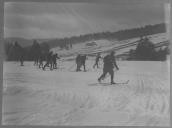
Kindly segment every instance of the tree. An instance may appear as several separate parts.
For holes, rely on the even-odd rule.
[[[150,42],[148,38],[141,38],[139,43],[138,44],[136,48],[136,50],[130,50],[128,60],[142,60],[157,61],[162,61],[166,60],[166,59],[167,54],[171,53],[169,52],[169,48],[167,47],[164,49],[160,48],[157,52],[155,49],[155,47],[154,45],[151,41]]]
[[[135,58],[135,50],[131,49],[129,52],[129,56],[127,60],[134,60]]]
[[[160,48],[158,52],[157,50],[157,60],[165,61],[167,56],[168,53],[169,55],[169,50],[167,46],[165,49]]]
[[[6,42],[4,46],[5,54],[5,59],[8,60],[9,60],[9,54],[10,50],[13,46],[13,44],[8,42],[7,43]]]
[[[154,45],[151,41],[150,42],[148,38],[144,38],[146,39],[142,39],[141,38],[140,43],[138,43],[135,53],[135,58],[138,60],[155,60],[155,56],[156,52],[154,48]]]
[[[45,54],[49,53],[50,47],[47,43],[42,43],[41,45],[40,43],[41,53]]]
[[[39,44],[36,40],[33,40],[33,43],[30,49],[29,54],[29,58],[30,60],[34,60],[38,58],[40,56],[41,52],[41,48]]]
[[[46,43],[42,43],[41,45],[40,43],[41,51],[41,55],[45,58],[43,58],[45,61],[47,54],[48,56],[48,54],[50,50],[50,46]]]
[[[17,41],[13,44],[15,45],[12,45],[9,49],[8,56],[8,60],[17,61],[19,61],[21,56],[23,53],[23,48],[19,45]]]

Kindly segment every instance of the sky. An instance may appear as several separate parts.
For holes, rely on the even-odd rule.
[[[4,8],[4,37],[19,37],[29,39],[34,39],[57,38],[61,38],[81,35],[82,34],[94,33],[99,32],[110,31],[114,32],[123,29],[133,28],[151,24],[155,24],[164,22],[165,17],[164,12],[164,4],[162,3],[150,4],[149,2],[141,3],[137,2],[137,3],[110,3],[73,3],[65,2],[67,3],[51,2],[6,2]]]

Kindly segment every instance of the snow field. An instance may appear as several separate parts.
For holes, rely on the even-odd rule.
[[[102,85],[97,84],[97,79],[102,73],[102,62],[100,62],[100,69],[93,69],[92,67],[95,61],[89,59],[86,63],[87,72],[75,72],[76,66],[74,61],[62,61],[58,63],[60,67],[56,70],[51,71],[47,68],[45,72],[37,67],[33,66],[33,62],[24,62],[25,66],[20,67],[18,63],[12,62],[4,62],[4,83],[3,106],[3,124],[24,125],[98,125],[121,126],[169,126],[170,116],[169,104],[170,96],[170,79],[169,62],[144,62],[140,61],[136,62],[132,61],[118,61],[118,63],[120,70],[115,72],[114,79],[117,82],[123,82],[127,80],[130,80],[128,84],[124,84],[110,85],[108,84],[110,80],[109,76],[104,80]]]

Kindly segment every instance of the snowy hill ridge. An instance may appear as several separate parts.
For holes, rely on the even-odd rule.
[[[102,40],[97,40],[91,41],[97,44],[92,46],[86,45],[92,42],[88,42],[76,44],[73,45],[72,49],[67,50],[65,49],[61,49],[58,47],[50,49],[54,52],[59,54],[63,56],[71,56],[79,54],[87,54],[91,55],[99,53],[105,53],[110,51],[115,50],[117,55],[127,53],[125,52],[129,52],[130,49],[135,49],[137,44],[140,39],[141,38],[134,38],[132,39],[120,41],[116,41]],[[167,37],[166,33],[160,33],[162,34],[157,34],[149,36],[150,41],[151,41],[155,44],[157,44],[161,42],[165,42],[168,41],[168,37]]]

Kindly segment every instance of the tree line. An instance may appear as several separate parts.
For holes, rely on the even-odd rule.
[[[19,45],[18,42],[13,43],[15,44],[9,43],[8,42],[5,46],[5,48],[6,60],[11,61],[20,61],[20,59],[26,60],[29,61],[34,61],[41,56],[45,57],[42,59],[45,60],[46,60],[46,56],[49,54],[50,48],[48,44],[44,43],[45,44],[40,44],[35,40],[33,40],[33,44],[31,46],[25,47],[24,48]],[[129,56],[127,59],[127,60],[131,60],[156,61],[162,61],[166,60],[167,55],[170,54],[170,51],[167,45],[164,49],[161,48],[158,50],[155,49],[155,44],[152,42],[146,37],[145,38],[141,38],[138,44],[137,45],[136,49],[131,49],[129,52]]]
[[[81,43],[83,43],[87,41],[98,40],[102,39],[113,40],[119,40],[119,41],[133,38],[146,36],[155,34],[162,33],[166,32],[166,28],[165,23],[161,23],[159,24],[151,25],[147,25],[143,27],[128,29],[122,30],[115,32],[108,32],[110,31],[105,32],[93,33],[83,35],[68,37],[56,39],[51,40],[47,42],[50,46],[51,48],[56,47],[60,47],[62,49],[68,49],[72,48],[72,44]]]
[[[43,55],[44,57],[43,59],[45,60],[46,59],[46,55],[49,53],[50,47],[47,43],[40,44],[35,40],[33,40],[33,44],[30,46],[26,47],[22,47],[17,41],[13,44],[14,43],[6,43],[4,47],[5,47],[5,54],[6,58],[5,59],[9,61],[20,61],[20,59],[26,60],[29,61],[33,61],[35,58],[41,56],[39,55]]]

